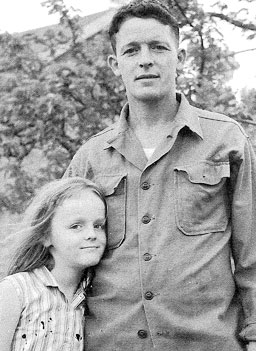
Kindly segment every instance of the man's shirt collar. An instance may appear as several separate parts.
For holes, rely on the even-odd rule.
[[[175,125],[178,125],[182,127],[187,126],[191,131],[195,133],[202,139],[203,139],[203,132],[201,127],[200,122],[199,116],[197,110],[192,106],[189,103],[185,97],[182,93],[177,93],[177,99],[180,103],[179,108],[176,115],[174,119]]]
[[[180,130],[181,129],[186,126],[194,133],[196,133],[203,140],[203,134],[200,122],[199,116],[195,108],[191,106],[185,97],[182,93],[177,93],[177,99],[180,104],[176,115],[174,119],[174,123],[170,131],[171,136],[178,126]],[[121,111],[120,118],[116,126],[114,136],[113,134],[112,138],[107,142],[111,144],[117,138],[128,130],[130,129],[128,124],[129,106],[127,102]]]

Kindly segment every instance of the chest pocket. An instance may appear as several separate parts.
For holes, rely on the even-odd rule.
[[[215,232],[225,231],[230,215],[226,181],[230,174],[229,162],[212,164],[204,162],[197,165],[189,166],[182,166],[174,168],[175,174],[176,200],[175,204],[176,222],[179,229],[186,235],[200,235]]]
[[[125,239],[125,227],[126,205],[126,175],[121,174],[119,175],[104,175],[95,177],[94,181],[100,185],[104,192],[106,198],[108,210],[107,229],[107,249],[111,250],[118,248],[122,244]]]

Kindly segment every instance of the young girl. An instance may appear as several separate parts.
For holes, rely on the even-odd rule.
[[[44,186],[28,208],[24,221],[26,227],[22,231],[25,236],[23,243],[19,248],[7,276],[0,284],[0,351],[27,351],[32,350],[41,351],[73,350],[82,351],[84,346],[84,333],[85,295],[86,288],[90,283],[90,267],[97,265],[103,255],[106,243],[105,225],[106,221],[106,202],[99,188],[94,183],[78,177],[54,181]]]

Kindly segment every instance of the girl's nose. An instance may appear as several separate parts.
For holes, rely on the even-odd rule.
[[[87,228],[85,230],[84,234],[84,238],[87,240],[96,240],[96,234],[94,226],[87,226]]]

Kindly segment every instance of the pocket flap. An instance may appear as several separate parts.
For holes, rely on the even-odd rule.
[[[226,177],[230,177],[230,167],[229,162],[225,162],[227,163],[199,163],[198,165],[186,166],[181,166],[175,167],[175,171],[179,171],[186,172],[191,183],[206,184],[212,185],[217,184],[221,181],[221,179]]]
[[[109,196],[115,193],[115,195],[121,195],[123,192],[123,186],[121,186],[122,180],[123,182],[126,178],[127,174],[117,174],[113,175],[111,174],[107,174],[109,175],[104,175],[96,176],[95,179],[94,179],[97,184],[100,184],[105,196]]]

